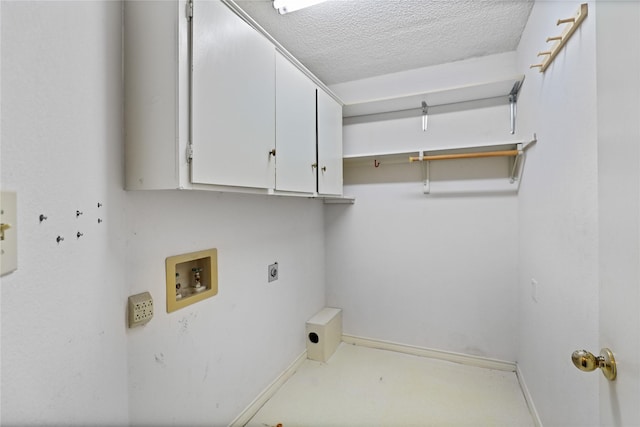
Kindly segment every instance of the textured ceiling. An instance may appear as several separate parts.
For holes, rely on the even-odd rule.
[[[533,5],[533,0],[334,0],[281,16],[272,6],[271,0],[235,0],[237,4],[300,61],[326,84],[332,84],[401,71],[515,50]]]

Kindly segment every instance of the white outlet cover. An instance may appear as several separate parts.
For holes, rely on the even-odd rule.
[[[149,322],[153,317],[153,300],[151,294],[148,292],[144,292],[136,295],[129,296],[128,301],[128,323],[130,328],[143,325]]]
[[[0,192],[0,223],[9,227],[4,230],[4,240],[0,241],[0,275],[4,275],[12,272],[17,269],[17,196],[15,192]]]

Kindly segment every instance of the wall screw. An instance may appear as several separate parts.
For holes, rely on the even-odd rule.
[[[78,210],[76,212],[76,217],[78,217],[84,213]]]

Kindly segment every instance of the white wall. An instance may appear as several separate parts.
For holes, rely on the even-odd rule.
[[[305,349],[304,321],[324,306],[324,228],[322,203],[314,200],[193,192],[124,192],[121,33],[122,3],[108,2],[2,2],[2,189],[18,191],[18,271],[2,278],[2,424],[113,425],[139,424],[154,425],[227,425]],[[169,315],[165,312],[165,257],[211,247],[219,249],[219,295]],[[155,318],[143,328],[126,329],[126,296],[150,290],[156,304]],[[280,263],[280,279],[267,285],[267,265],[275,261]],[[40,224],[37,217],[42,213],[49,218]],[[54,239],[60,234],[66,239],[58,245]],[[76,208],[85,213],[76,219]]]
[[[344,308],[344,333],[360,336],[511,361],[515,361],[517,345],[517,200],[514,194],[479,193],[464,195],[425,196],[422,192],[421,173],[419,164],[387,164],[383,162],[378,169],[372,164],[346,168],[345,173],[345,194],[356,196],[354,206],[327,206],[325,212],[328,305]],[[480,143],[509,141],[509,106],[505,104],[431,115],[429,119],[429,131],[422,133],[420,117],[379,119],[371,121],[347,120],[344,127],[344,154],[356,154]],[[366,99],[365,94],[375,92],[374,98],[414,92],[477,83],[515,74],[515,54],[506,54],[337,85],[332,88],[347,102]],[[498,160],[434,162],[432,178],[455,181],[468,174],[479,176],[507,175],[508,163]],[[443,82],[443,87],[424,87],[424,82]]]
[[[149,290],[155,298],[157,313],[147,326],[129,331],[129,373],[131,420],[132,424],[173,425],[225,425],[232,420],[305,349],[305,321],[324,306],[324,228],[321,202],[302,198],[271,198],[264,196],[171,191],[167,192],[127,192],[128,206],[126,236],[127,244],[125,269],[132,294]],[[219,292],[216,296],[168,315],[164,308],[165,281],[164,262],[166,257],[212,247],[218,247]],[[279,280],[267,283],[267,266],[275,261],[279,262]]]
[[[126,424],[128,420],[127,358],[124,313],[127,289],[123,268],[124,234],[122,172],[121,4],[117,2],[84,2],[61,3],[2,2],[2,140],[2,189],[18,191],[18,270],[2,278],[2,425],[37,424]],[[39,224],[39,214],[45,214],[49,219]],[[58,245],[55,239],[59,234],[66,239]],[[74,236],[79,230],[85,234],[80,240]],[[75,210],[85,213],[76,219]],[[98,225],[97,217],[105,219]]]
[[[555,25],[558,18],[572,16],[579,7],[579,2],[536,2],[518,48],[518,69],[526,70],[526,78],[519,100],[519,133],[526,135],[536,131],[539,143],[529,151],[519,197],[519,287],[520,343],[517,361],[545,426],[585,426],[598,424],[598,405],[585,403],[598,401],[598,375],[587,375],[574,368],[569,357],[574,350],[584,348],[598,350],[598,216],[595,33],[596,14],[592,2],[587,19],[544,74],[528,69],[529,65],[538,61],[537,53],[545,48],[546,38],[562,31]],[[536,301],[532,294],[532,278],[538,282]]]

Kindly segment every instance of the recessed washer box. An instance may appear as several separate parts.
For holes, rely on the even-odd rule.
[[[218,290],[217,249],[214,248],[170,257],[166,258],[166,290],[167,312],[169,313],[216,295]]]

